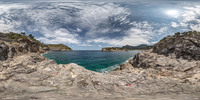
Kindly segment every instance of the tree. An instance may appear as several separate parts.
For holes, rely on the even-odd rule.
[[[21,35],[25,36],[26,35],[25,32],[21,32]]]
[[[31,34],[29,34],[29,37],[32,39],[34,39],[34,36]]]
[[[180,32],[178,32],[174,34],[176,35],[174,36],[179,36],[180,34]]]

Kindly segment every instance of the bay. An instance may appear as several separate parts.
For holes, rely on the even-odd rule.
[[[119,67],[120,64],[124,63],[133,57],[135,57],[133,56],[141,51],[127,51],[109,52],[103,52],[99,50],[75,50],[73,51],[53,51],[42,55],[45,57],[49,59],[53,59],[54,60],[59,64],[64,64],[75,63],[86,68],[86,69],[98,72],[105,73],[115,69],[115,68]]]

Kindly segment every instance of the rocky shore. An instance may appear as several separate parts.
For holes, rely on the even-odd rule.
[[[188,50],[188,45],[179,46],[181,42],[175,42],[182,39],[187,44],[193,43],[194,45],[191,44],[191,47],[196,48],[195,50],[200,50],[198,44],[197,46],[195,42],[199,40],[199,34],[194,34],[191,40],[187,35],[190,41],[185,40],[184,36],[174,36],[167,39],[163,40],[165,42],[171,38],[175,38],[173,43],[174,49],[166,49],[162,50],[162,52],[171,50],[167,56],[166,55],[155,52],[158,47],[162,46],[160,42],[154,46],[152,50],[143,51],[137,55],[127,63],[122,65],[118,70],[107,73],[99,73],[87,70],[84,68],[76,64],[70,64],[64,65],[60,64],[58,65],[55,61],[46,59],[40,55],[41,48],[34,44],[28,44],[25,42],[17,42],[14,44],[5,41],[1,41],[0,46],[0,99],[4,99],[17,96],[19,96],[15,98],[21,99],[25,98],[34,99],[41,99],[45,96],[52,95],[48,97],[50,97],[61,95],[60,98],[67,96],[71,97],[100,98],[106,99],[107,97],[120,99],[121,97],[124,100],[129,98],[133,98],[138,95],[153,95],[169,95],[170,98],[172,95],[183,94],[188,94],[191,100],[193,93],[198,95],[194,97],[199,99],[200,87],[200,62],[197,58],[200,51],[195,55],[195,59],[192,59],[194,55],[188,59],[187,58],[188,53],[182,53],[182,56],[177,57],[176,53],[173,53],[177,50]],[[171,48],[168,44],[165,48]],[[23,47],[24,43],[28,45]],[[179,49],[176,49],[178,45]],[[58,99],[59,97],[53,99]],[[42,96],[40,95],[45,94]]]

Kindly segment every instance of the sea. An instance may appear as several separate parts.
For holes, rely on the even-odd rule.
[[[53,59],[54,60],[59,64],[64,64],[75,63],[89,70],[90,70],[102,73],[106,73],[115,69],[121,64],[125,63],[129,60],[135,56],[133,55],[135,55],[141,51],[134,50],[136,51],[125,51],[109,52],[105,52],[98,50],[75,50],[73,51],[53,51],[43,54],[43,56],[49,59]]]

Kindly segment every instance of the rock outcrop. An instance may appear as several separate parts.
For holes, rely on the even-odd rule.
[[[200,61],[195,61],[197,60],[190,61],[182,59],[178,59],[171,57],[167,57],[163,55],[159,55],[150,51],[144,51],[136,55],[133,59],[129,61],[130,64],[136,68],[141,68],[145,70],[152,69],[154,69],[157,73],[159,76],[159,73],[167,76],[180,79],[184,79],[189,81],[191,82],[198,83],[199,85],[200,79],[200,78],[195,76],[199,76],[200,74]]]
[[[190,31],[191,32],[186,32],[182,34],[184,35],[178,35],[170,36],[166,38],[165,38],[158,43],[154,45],[153,50],[154,53],[161,54],[166,56],[170,56],[173,55],[177,58],[181,58],[189,60],[200,60],[200,33],[199,33],[195,31],[194,32]]]
[[[8,53],[9,53],[8,49],[9,49],[7,45],[3,42],[0,41],[0,60],[6,60],[8,57]]]
[[[195,31],[191,32],[186,32],[181,35],[176,33],[177,34],[173,36],[169,36],[160,41],[159,43],[155,44],[152,50],[149,50],[143,51],[139,53],[132,59],[127,63],[120,66],[121,67],[115,70],[128,71],[137,71],[139,70],[145,73],[145,77],[151,77],[154,79],[166,78],[168,79],[179,80],[179,82],[175,84],[179,86],[181,82],[182,86],[185,86],[180,89],[180,90],[184,92],[186,88],[193,91],[194,88],[189,87],[184,85],[186,84],[190,84],[190,86],[199,86],[200,84],[200,61],[199,56],[200,50],[199,46],[200,40],[199,42],[200,37],[200,33]],[[200,90],[196,88],[196,92],[200,91]],[[177,90],[177,87],[173,87],[176,88]],[[110,72],[113,73],[115,72]],[[136,73],[138,72],[133,72]]]
[[[48,44],[45,46],[49,47],[50,50],[55,51],[71,51],[73,50],[69,47],[65,45],[61,44]]]
[[[0,60],[4,61],[5,60],[9,59],[10,58],[14,58],[12,57],[16,56],[29,53],[39,53],[46,52],[42,50],[40,46],[40,45],[33,41],[31,41],[28,39],[20,39],[18,40],[16,41],[18,42],[12,42],[12,43],[0,41]]]
[[[0,33],[0,61],[2,61],[6,60],[10,58],[14,58],[12,57],[17,56],[24,54],[31,53],[44,53],[48,51],[71,51],[72,49],[65,45],[61,44],[44,44],[39,41],[32,38],[31,37],[11,32],[12,33]]]

